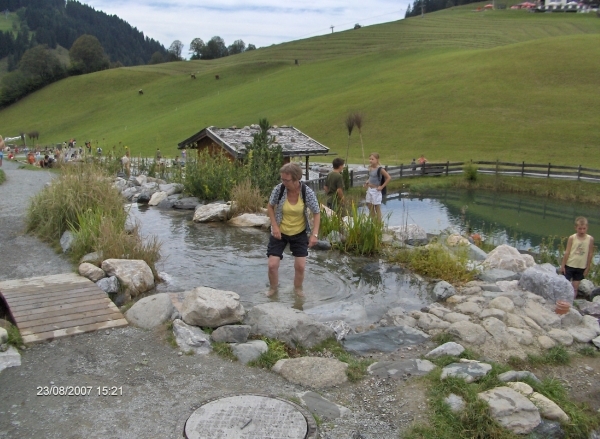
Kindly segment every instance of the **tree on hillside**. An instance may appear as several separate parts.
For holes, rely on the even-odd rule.
[[[207,42],[205,50],[202,54],[202,59],[216,59],[227,56],[228,54],[227,48],[223,39],[218,36],[214,36]]]
[[[51,51],[47,45],[39,45],[26,51],[21,59],[19,65],[19,69],[24,75],[35,83],[42,86],[48,84],[66,76],[66,72],[58,57]]]
[[[256,50],[256,46],[253,44],[249,44],[247,48],[246,47],[246,51],[255,50]]]
[[[182,60],[182,56],[181,56],[183,48],[183,43],[179,40],[175,40],[171,45],[168,50],[169,56],[168,60],[171,62],[172,61],[180,61]]]
[[[206,45],[202,39],[200,38],[194,38],[190,44],[189,54],[190,53],[192,54],[190,58],[192,60],[198,60],[202,58],[203,53],[206,49]]]
[[[159,51],[157,51],[153,53],[148,64],[156,64],[165,63],[164,58],[161,52]]]
[[[235,41],[234,42],[234,43],[228,47],[228,54],[231,55],[242,53],[244,52],[246,47],[244,42],[242,42],[244,41],[240,39]]]
[[[280,177],[279,170],[283,164],[283,155],[282,148],[279,144],[274,145],[275,138],[267,132],[271,127],[267,119],[259,119],[260,133],[254,134],[252,143],[248,148],[248,154],[246,158],[246,163],[249,168],[250,179],[253,186],[258,188],[263,196],[268,197],[271,192],[273,187],[279,182]]]
[[[69,52],[69,56],[71,61],[70,74],[83,74],[95,72],[109,68],[109,61],[100,42],[95,36],[86,34],[78,38],[73,44]]]

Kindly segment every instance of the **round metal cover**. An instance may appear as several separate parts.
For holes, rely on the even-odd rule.
[[[209,401],[193,412],[185,424],[185,437],[189,439],[266,439],[270,438],[285,439],[307,439],[316,438],[316,425],[312,416],[295,404],[279,398],[249,394],[232,396]]]

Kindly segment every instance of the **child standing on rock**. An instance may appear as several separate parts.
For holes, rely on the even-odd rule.
[[[577,233],[572,235],[568,238],[567,245],[561,267],[561,271],[568,280],[571,281],[574,291],[574,297],[576,297],[580,281],[588,275],[591,265],[593,255],[594,239],[592,236],[587,234],[588,226],[588,220],[584,217],[578,217],[575,221],[575,229]]]

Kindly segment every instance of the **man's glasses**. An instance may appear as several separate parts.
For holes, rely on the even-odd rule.
[[[289,183],[293,181],[293,179],[285,179],[281,178],[280,180],[285,183]]]

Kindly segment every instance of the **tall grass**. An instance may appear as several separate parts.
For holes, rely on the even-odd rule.
[[[251,180],[247,179],[237,184],[232,188],[231,193],[233,204],[232,209],[235,214],[260,212],[264,207],[267,199],[261,193],[260,189],[252,185]]]
[[[57,246],[64,231],[69,230],[75,235],[70,255],[73,261],[78,261],[84,254],[95,251],[99,252],[104,259],[114,258],[123,259],[140,259],[146,261],[157,279],[155,264],[160,257],[160,243],[156,237],[151,237],[145,240],[140,236],[136,226],[131,232],[124,231],[127,213],[124,209],[122,196],[112,185],[104,170],[94,165],[63,166],[60,176],[32,198],[27,214],[27,231],[31,232],[46,241]]]
[[[332,232],[336,232],[341,237],[341,242],[334,242],[333,246],[345,252],[358,255],[374,255],[380,253],[382,246],[382,237],[385,226],[385,222],[360,212],[356,204],[352,203],[349,209],[348,216],[344,216],[340,213],[333,212],[330,216],[324,211],[321,212],[320,234],[327,237]]]
[[[469,259],[468,258],[467,249],[458,248],[455,252],[451,252],[444,246],[438,243],[432,243],[424,247],[408,248],[402,248],[389,251],[388,258],[391,262],[396,262],[405,265],[413,271],[425,276],[438,279],[442,279],[452,284],[467,282],[474,279],[476,272],[468,266]]]
[[[6,176],[3,170],[0,170],[0,184],[4,183],[6,180]]]

